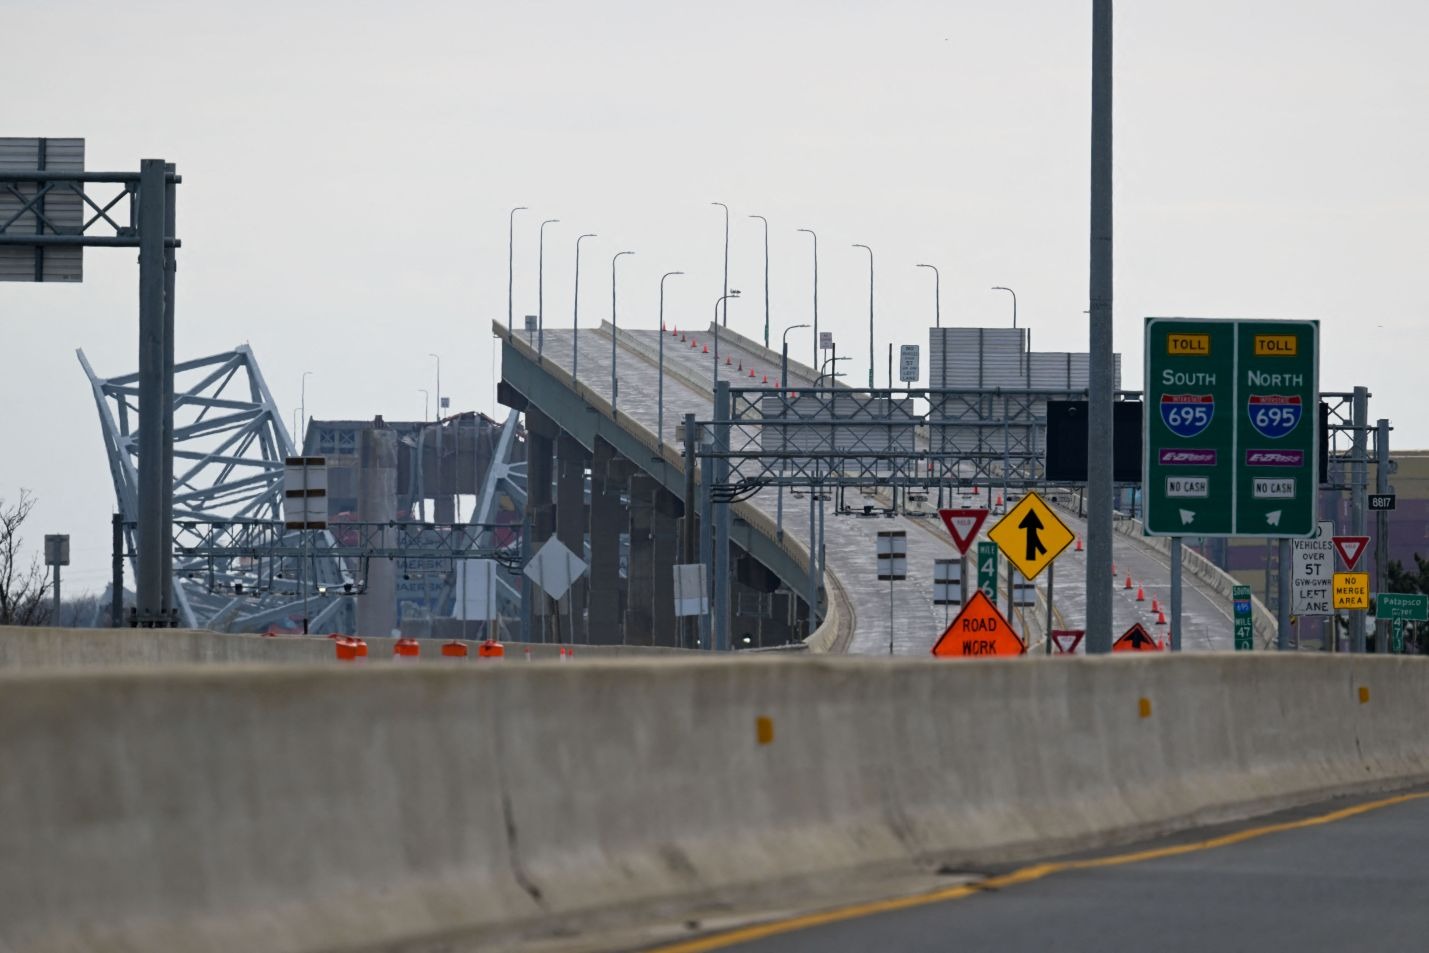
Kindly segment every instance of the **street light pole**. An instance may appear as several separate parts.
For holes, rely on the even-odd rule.
[[[724,313],[727,319],[727,299],[740,297],[741,293],[739,290],[732,290],[724,294],[717,299],[715,306],[714,337],[712,387],[719,382],[719,339],[720,323],[717,319],[720,313],[721,305],[724,305]]]
[[[807,322],[788,326],[784,331],[782,337],[780,386],[787,391],[789,387],[788,365],[789,351],[787,336],[791,330],[811,327]]]
[[[424,408],[423,423],[430,421],[430,409],[429,405],[430,397],[429,393],[426,389],[418,388],[418,392],[422,393],[424,397]]]
[[[871,390],[874,385],[875,351],[874,334],[874,265],[872,249],[868,245],[855,243],[852,247],[864,248],[868,252],[869,260],[869,318],[870,328],[868,378],[868,386]]]
[[[764,348],[769,348],[770,330],[769,285],[769,227],[767,219],[763,216],[753,214],[748,217],[760,220],[764,227]]]
[[[929,264],[919,264],[915,267],[926,268],[932,270],[935,276],[935,327],[941,328],[940,311],[940,273],[936,266]]]
[[[663,318],[665,289],[665,281],[668,277],[684,275],[683,271],[674,271],[663,274],[660,281],[659,306],[659,336],[658,369],[657,424],[657,446],[663,452],[663,396],[664,362],[663,356],[664,348],[665,326]]]
[[[578,362],[579,296],[580,262],[580,244],[583,239],[597,236],[593,233],[579,235],[576,241],[573,315],[572,376],[573,381],[577,379]]]
[[[611,401],[612,417],[616,414],[618,391],[617,362],[617,297],[616,264],[619,258],[625,255],[634,255],[633,251],[626,250],[616,253],[612,258],[611,268],[612,280],[612,298],[611,335],[612,339],[611,386]]]
[[[306,378],[314,373],[310,369],[302,372],[300,388],[300,400],[301,432],[294,435],[298,443],[297,450],[300,456],[305,453],[305,435],[307,418],[305,400]]]
[[[811,368],[819,366],[818,297],[818,251],[817,234],[810,228],[800,228],[796,231],[810,234],[813,241],[813,323],[812,327],[813,347],[813,359],[811,363]]]
[[[433,357],[436,363],[436,417],[439,421],[442,415],[442,399],[440,377],[440,358],[438,354],[430,352],[428,356]]]
[[[1012,327],[1017,329],[1017,298],[1015,292],[1010,288],[1002,286],[995,286],[989,290],[1000,290],[1008,292],[1012,296],[1013,316]]]
[[[543,352],[544,326],[543,294],[544,288],[544,231],[546,226],[560,221],[555,219],[549,219],[542,222],[539,227],[538,248],[538,304],[537,339],[538,361]]]
[[[528,209],[526,207],[521,206],[511,209],[508,218],[508,323],[507,328],[509,339],[513,329],[512,306],[514,283],[514,217],[517,212]]]
[[[724,214],[724,257],[722,294],[727,296],[729,292],[729,235],[730,225],[729,221],[730,211],[725,203],[715,201],[710,204],[722,207]],[[723,315],[723,324],[727,327],[727,305]]]
[[[788,345],[787,336],[790,330],[811,327],[806,322],[789,326],[784,330],[781,342],[781,369],[778,383],[782,390],[780,397],[780,415],[781,419],[787,416],[787,409],[789,390],[788,367]],[[776,513],[776,538],[782,542],[783,536],[782,526],[784,486],[781,479],[778,491]],[[780,453],[788,453],[787,428],[780,426]],[[784,476],[784,464],[781,459],[780,468],[780,477]]]

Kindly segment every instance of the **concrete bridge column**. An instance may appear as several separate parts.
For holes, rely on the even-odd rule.
[[[677,618],[674,614],[674,595],[673,566],[679,562],[678,516],[682,504],[674,494],[657,486],[652,511],[653,573],[653,604],[652,613],[656,645],[675,646],[679,644]]]
[[[359,438],[359,464],[357,474],[358,519],[363,522],[386,523],[394,520],[397,472],[397,434],[385,426],[379,417],[372,428],[361,430]],[[367,561],[366,591],[357,598],[357,635],[386,638],[396,626],[396,563],[391,559],[375,558]],[[382,530],[381,545],[396,545],[391,528]]]
[[[642,472],[632,474],[629,484],[629,555],[627,567],[627,602],[625,616],[625,639],[627,644],[655,645],[653,611],[653,597],[655,565],[653,537],[654,497],[659,488],[654,478]]]
[[[525,412],[526,434],[527,480],[526,530],[523,563],[528,562],[552,534],[554,529],[554,507],[552,499],[553,459],[554,442],[559,430],[551,420],[535,408],[528,407]],[[524,615],[526,619],[525,635],[526,641],[545,641],[549,636],[546,617],[551,600],[524,575],[522,581]]]
[[[621,609],[621,581],[619,575],[619,535],[627,525],[625,509],[621,498],[626,478],[624,462],[619,459],[608,444],[597,440],[592,459],[590,521],[591,570],[588,597],[588,638],[592,644],[620,644],[623,640]]]
[[[557,439],[556,537],[579,558],[585,559],[585,539],[588,517],[585,499],[585,475],[590,456],[582,445],[563,431]],[[588,575],[574,583],[566,599],[567,618],[563,620],[562,631],[568,634],[569,642],[589,641],[585,623],[585,610],[589,579]]]

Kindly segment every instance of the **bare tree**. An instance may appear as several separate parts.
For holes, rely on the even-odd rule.
[[[0,625],[41,625],[48,622],[51,614],[49,578],[38,555],[32,556],[27,566],[23,564],[21,554],[23,540],[20,533],[35,504],[35,498],[22,488],[18,503],[7,506],[4,499],[0,497]]]

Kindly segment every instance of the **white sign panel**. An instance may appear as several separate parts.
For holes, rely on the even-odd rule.
[[[709,604],[706,571],[705,564],[678,564],[673,566],[674,576],[674,600],[676,617],[701,616],[709,614]]]
[[[879,531],[877,535],[877,561],[878,579],[886,581],[907,579],[907,548],[906,531]]]
[[[933,605],[960,605],[962,601],[962,562],[958,559],[934,559],[934,582]]]
[[[0,225],[6,226],[6,234],[78,234],[90,211],[79,194],[66,186],[54,186],[40,196],[43,187],[35,183],[20,182],[0,190]],[[81,282],[83,247],[76,245],[56,246],[0,245],[0,281],[41,282]],[[0,172],[84,172],[85,141],[81,138],[20,138],[0,137]]]
[[[284,461],[284,505],[285,527],[289,529],[324,529],[327,525],[328,508],[327,491],[327,470],[325,457],[286,457]]]
[[[498,618],[497,603],[497,563],[493,560],[487,559],[461,560],[457,565],[457,585],[456,594],[459,601],[458,618],[488,621]]]
[[[524,567],[523,573],[552,598],[558,600],[564,597],[572,584],[584,574],[587,568],[586,564],[555,537],[550,537]]]
[[[900,345],[900,381],[907,383],[916,382],[920,376],[920,364],[919,345]]]
[[[1031,607],[1036,605],[1036,593],[1035,584],[1014,570],[1013,599],[1014,606],[1021,607]]]
[[[1332,585],[1335,568],[1335,551],[1333,543],[1334,525],[1332,521],[1319,521],[1315,536],[1307,539],[1291,539],[1292,561],[1291,613],[1297,615],[1333,615]]]
[[[831,350],[834,346],[832,332],[828,331],[821,331],[819,334],[819,346],[821,350]]]

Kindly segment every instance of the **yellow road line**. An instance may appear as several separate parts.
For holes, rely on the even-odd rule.
[[[1269,835],[1332,823],[1383,808],[1429,797],[1429,791],[1399,795],[1348,807],[1310,818],[1258,826],[1204,840],[1088,859],[1050,862],[1031,865],[979,881],[915,895],[854,904],[823,911],[741,928],[714,935],[655,948],[649,953],[703,953],[730,948],[739,944],[819,926],[937,903],[962,899],[983,892],[1002,889],[1039,880],[1055,873],[1103,868],[1172,857],[1234,845]]]

